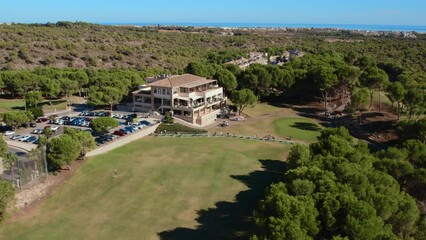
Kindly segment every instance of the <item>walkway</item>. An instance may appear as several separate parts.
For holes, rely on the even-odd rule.
[[[117,140],[105,145],[101,146],[94,150],[86,154],[87,157],[90,157],[105,153],[112,150],[127,144],[134,141],[142,138],[155,132],[155,131],[160,124],[158,123],[146,128],[145,128],[139,131],[123,137],[118,138]]]

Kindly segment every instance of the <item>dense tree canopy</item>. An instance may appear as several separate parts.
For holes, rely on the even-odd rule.
[[[7,112],[1,115],[4,122],[5,123],[10,126],[16,127],[20,126],[24,123],[28,123],[33,117],[30,112],[18,111],[14,111],[16,112]]]
[[[37,107],[38,104],[43,101],[43,97],[41,92],[39,91],[30,91],[25,94],[24,99],[28,107]]]
[[[1,179],[0,180],[0,222],[2,222],[8,215],[8,211],[10,210],[11,204],[13,204],[15,197],[15,187],[9,182],[5,180]]]
[[[309,147],[299,146],[293,147],[288,156],[289,166],[281,182],[272,184],[266,191],[266,197],[260,202],[259,207],[253,216],[262,230],[251,239],[333,239],[345,237],[349,239],[384,239],[407,238],[422,234],[417,226],[421,226],[424,222],[420,217],[419,210],[414,199],[402,191],[397,181],[391,176],[375,167],[375,163],[381,160],[370,154],[366,144],[360,142],[356,143],[345,128],[324,129],[317,141]]]
[[[77,140],[80,144],[82,148],[82,150],[81,148],[83,154],[87,153],[87,152],[96,148],[96,143],[93,136],[92,135],[89,131],[83,131],[79,129],[71,128],[65,128],[64,133],[70,136],[75,140]]]
[[[66,134],[58,138],[51,139],[47,146],[47,158],[50,163],[56,168],[60,168],[66,165],[68,165],[73,161],[80,155],[82,147],[79,141]]]

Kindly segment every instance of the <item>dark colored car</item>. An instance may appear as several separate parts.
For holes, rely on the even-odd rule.
[[[42,117],[40,118],[39,118],[35,121],[38,123],[40,123],[45,122],[49,120],[50,119]]]
[[[151,123],[145,120],[140,121],[140,125],[141,124],[148,126],[153,125]]]
[[[33,142],[37,140],[37,137],[33,136],[30,137],[24,140],[24,142]]]
[[[34,122],[31,122],[30,124],[29,122],[29,126],[34,128],[35,127],[38,125]]]

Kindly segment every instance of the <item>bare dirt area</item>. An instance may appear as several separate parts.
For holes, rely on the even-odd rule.
[[[63,170],[56,176],[52,176],[52,175],[47,178],[40,179],[32,183],[17,191],[16,196],[15,214],[11,217],[11,221],[18,221],[30,218],[38,213],[40,209],[40,206],[44,199],[50,195],[59,186],[64,182],[74,175],[75,171],[85,162],[80,160],[78,161],[74,161],[70,166],[70,170]]]

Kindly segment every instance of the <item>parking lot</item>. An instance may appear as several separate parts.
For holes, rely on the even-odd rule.
[[[37,144],[40,136],[46,129],[50,129],[53,135],[56,136],[62,135],[65,127],[76,128],[85,131],[90,131],[95,138],[97,145],[101,145],[106,144],[116,139],[136,132],[153,124],[157,120],[153,119],[149,120],[141,117],[134,113],[124,112],[93,111],[84,111],[79,113],[77,112],[73,115],[68,115],[52,117],[44,117],[38,118],[34,123],[28,124],[32,127],[24,128],[19,128],[16,132],[12,131],[8,131],[5,137],[9,140],[14,141],[18,141]],[[90,122],[97,117],[113,117],[118,121],[119,125],[118,127],[113,129],[106,133],[100,135],[93,132],[90,126]]]

